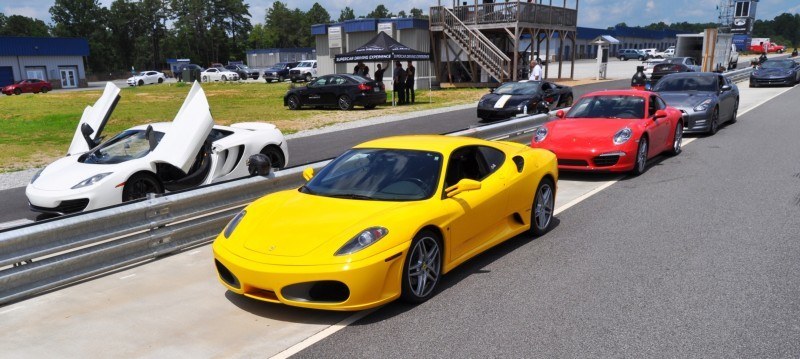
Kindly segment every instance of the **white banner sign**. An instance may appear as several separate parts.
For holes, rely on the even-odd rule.
[[[389,22],[385,23],[378,23],[378,32],[384,32],[388,34],[391,38],[393,35],[393,28],[394,23],[392,22]]]
[[[342,39],[341,26],[334,27],[328,27],[328,34],[329,48],[342,48]]]

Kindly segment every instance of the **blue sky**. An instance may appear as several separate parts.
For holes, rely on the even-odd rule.
[[[690,22],[709,22],[717,20],[716,6],[720,0],[579,0],[579,26],[604,28],[622,22],[632,26],[662,21],[668,23],[685,21]],[[422,8],[426,14],[430,6],[436,5],[438,1],[426,0],[409,0],[401,1],[379,0],[283,0],[291,8],[296,7],[307,11],[315,1],[325,7],[335,20],[346,5],[353,8],[357,16],[366,14],[382,3],[394,13],[403,10],[407,12],[413,7]],[[15,0],[0,0],[0,11],[7,15],[18,14],[38,18],[50,23],[49,7],[53,5],[54,0],[28,0],[23,2]],[[761,0],[758,6],[757,19],[771,19],[783,12],[800,13],[800,0]],[[270,7],[275,0],[244,0],[249,4],[253,23],[263,23],[266,9]],[[113,0],[100,0],[101,5],[108,6]],[[453,0],[442,0],[443,5],[451,5]],[[560,4],[564,0],[552,0],[555,4]],[[575,0],[568,0],[567,4],[574,4]],[[466,0],[471,3],[475,0]]]

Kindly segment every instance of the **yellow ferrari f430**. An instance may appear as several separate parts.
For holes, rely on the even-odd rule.
[[[315,174],[308,168],[304,173],[307,183],[300,188],[270,194],[252,203],[234,217],[214,242],[213,249],[219,280],[232,292],[259,300],[302,307],[335,310],[359,310],[381,305],[399,298],[419,304],[431,297],[443,275],[465,261],[498,244],[525,231],[537,237],[548,231],[552,222],[558,173],[555,155],[549,151],[509,142],[493,142],[467,137],[425,135],[389,137],[363,143],[345,152]]]

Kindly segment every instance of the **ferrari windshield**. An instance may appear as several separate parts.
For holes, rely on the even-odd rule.
[[[443,158],[440,153],[424,151],[397,149],[380,149],[365,148],[349,150],[334,160],[299,190],[304,193],[321,196],[362,200],[407,201],[426,199],[432,196],[436,190]]]
[[[619,95],[600,95],[582,98],[574,105],[566,116],[568,118],[620,118],[627,119],[644,118],[644,98],[639,96]]]
[[[90,164],[116,164],[143,157],[151,151],[150,145],[145,130],[128,130],[119,134],[110,140],[105,142],[86,154],[82,156],[80,162]],[[153,131],[156,144],[160,141],[164,134],[163,132]]]
[[[660,92],[689,91],[713,92],[717,90],[717,85],[715,76],[675,76],[674,75],[665,77],[658,82],[653,91]]]
[[[541,85],[541,82],[513,82],[505,83],[498,87],[493,93],[500,95],[533,95],[537,93]]]
[[[797,65],[791,60],[770,60],[765,62],[761,64],[761,68],[766,69],[790,69]]]

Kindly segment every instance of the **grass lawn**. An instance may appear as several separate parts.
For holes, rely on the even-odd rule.
[[[308,129],[323,127],[338,123],[386,115],[476,102],[488,89],[468,88],[436,90],[432,92],[432,102],[428,103],[429,95],[427,90],[419,90],[416,95],[417,105],[396,107],[384,106],[371,110],[365,110],[359,107],[351,111],[342,111],[331,109],[306,109],[298,111],[289,111],[283,104],[283,96],[290,87],[289,83],[261,83],[219,83],[203,84],[215,122],[224,125],[240,122],[258,121],[274,123],[286,134]],[[0,154],[0,172],[5,172],[43,166],[66,153],[84,108],[94,103],[100,97],[101,91],[70,91],[44,94],[25,94],[18,96],[1,96],[0,101],[0,146],[3,150]],[[130,127],[151,122],[172,121],[191,86],[184,84],[163,84],[122,88],[121,99],[104,131],[106,138]]]

